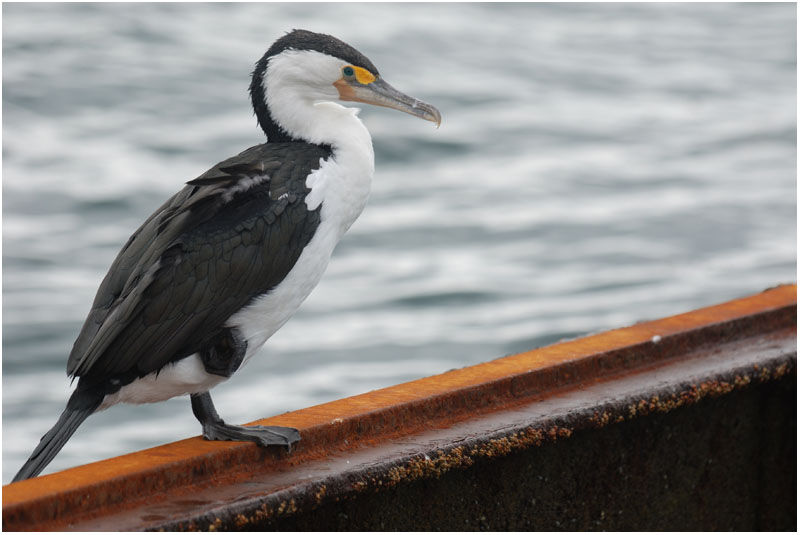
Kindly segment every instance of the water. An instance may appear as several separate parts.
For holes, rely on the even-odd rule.
[[[298,4],[3,4],[3,482],[8,481],[59,414],[71,388],[64,372],[67,356],[103,275],[126,238],[165,198],[217,162],[262,141],[245,94],[252,66],[273,40],[295,26],[335,34],[367,54],[393,86],[437,106],[444,116],[441,128],[388,109],[364,109],[361,115],[374,136],[377,170],[370,204],[336,251],[324,280],[297,314],[238,376],[214,391],[220,413],[230,422],[244,422],[464,366],[575,336],[676,313],[749,294],[796,277],[796,7],[791,4],[565,4]],[[118,406],[88,419],[47,470],[52,471],[199,434],[186,398],[149,406]]]

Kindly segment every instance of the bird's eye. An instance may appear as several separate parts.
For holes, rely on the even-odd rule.
[[[365,68],[351,65],[342,66],[342,77],[351,83],[356,82],[363,85],[368,85],[376,80],[376,76],[366,69]]]

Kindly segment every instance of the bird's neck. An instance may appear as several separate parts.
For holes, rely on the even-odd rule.
[[[366,127],[357,115],[359,110],[355,108],[348,108],[334,102],[314,102],[309,99],[298,98],[296,93],[271,91],[269,100],[270,118],[274,124],[270,129],[277,128],[292,141],[299,141],[331,147],[335,159],[341,164],[352,170],[354,174],[353,179],[360,175],[370,180],[374,170],[374,155],[371,137]],[[269,136],[267,141],[273,141]]]
[[[312,192],[306,202],[311,206],[324,201],[331,209],[325,216],[340,220],[340,236],[346,231],[363,209],[367,199],[374,170],[374,155],[371,138],[365,126],[356,115],[358,110],[347,108],[332,102],[324,102],[313,105],[312,116],[307,133],[311,142],[322,143],[332,146],[333,156],[321,169],[322,173],[309,182]]]
[[[290,94],[274,91],[268,96],[269,114],[269,122],[266,126],[262,124],[269,141],[302,141],[318,145],[327,145],[337,149],[342,149],[355,144],[371,147],[371,138],[365,126],[357,116],[358,109],[345,107],[335,102],[316,102]]]

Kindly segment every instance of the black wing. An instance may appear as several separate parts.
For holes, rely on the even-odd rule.
[[[267,292],[286,276],[319,225],[319,208],[309,212],[304,201],[309,191],[305,184],[306,176],[331,154],[329,148],[301,143],[274,143],[255,146],[219,164],[191,182],[152,214],[123,247],[100,286],[90,312],[70,354],[66,371],[71,375],[98,380],[119,379],[126,382],[158,370],[167,364],[196,352],[217,334],[226,320],[256,296]]]

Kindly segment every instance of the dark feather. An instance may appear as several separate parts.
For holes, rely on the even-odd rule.
[[[120,380],[124,383],[159,370],[166,365],[198,351],[218,334],[227,319],[257,296],[276,286],[289,272],[319,224],[319,209],[309,212],[304,201],[308,191],[304,178],[332,153],[329,148],[293,142],[258,145],[219,164],[185,187],[158,209],[132,236],[117,257],[99,289],[91,310],[70,354],[67,373],[97,381]],[[239,187],[247,179],[249,188]]]

